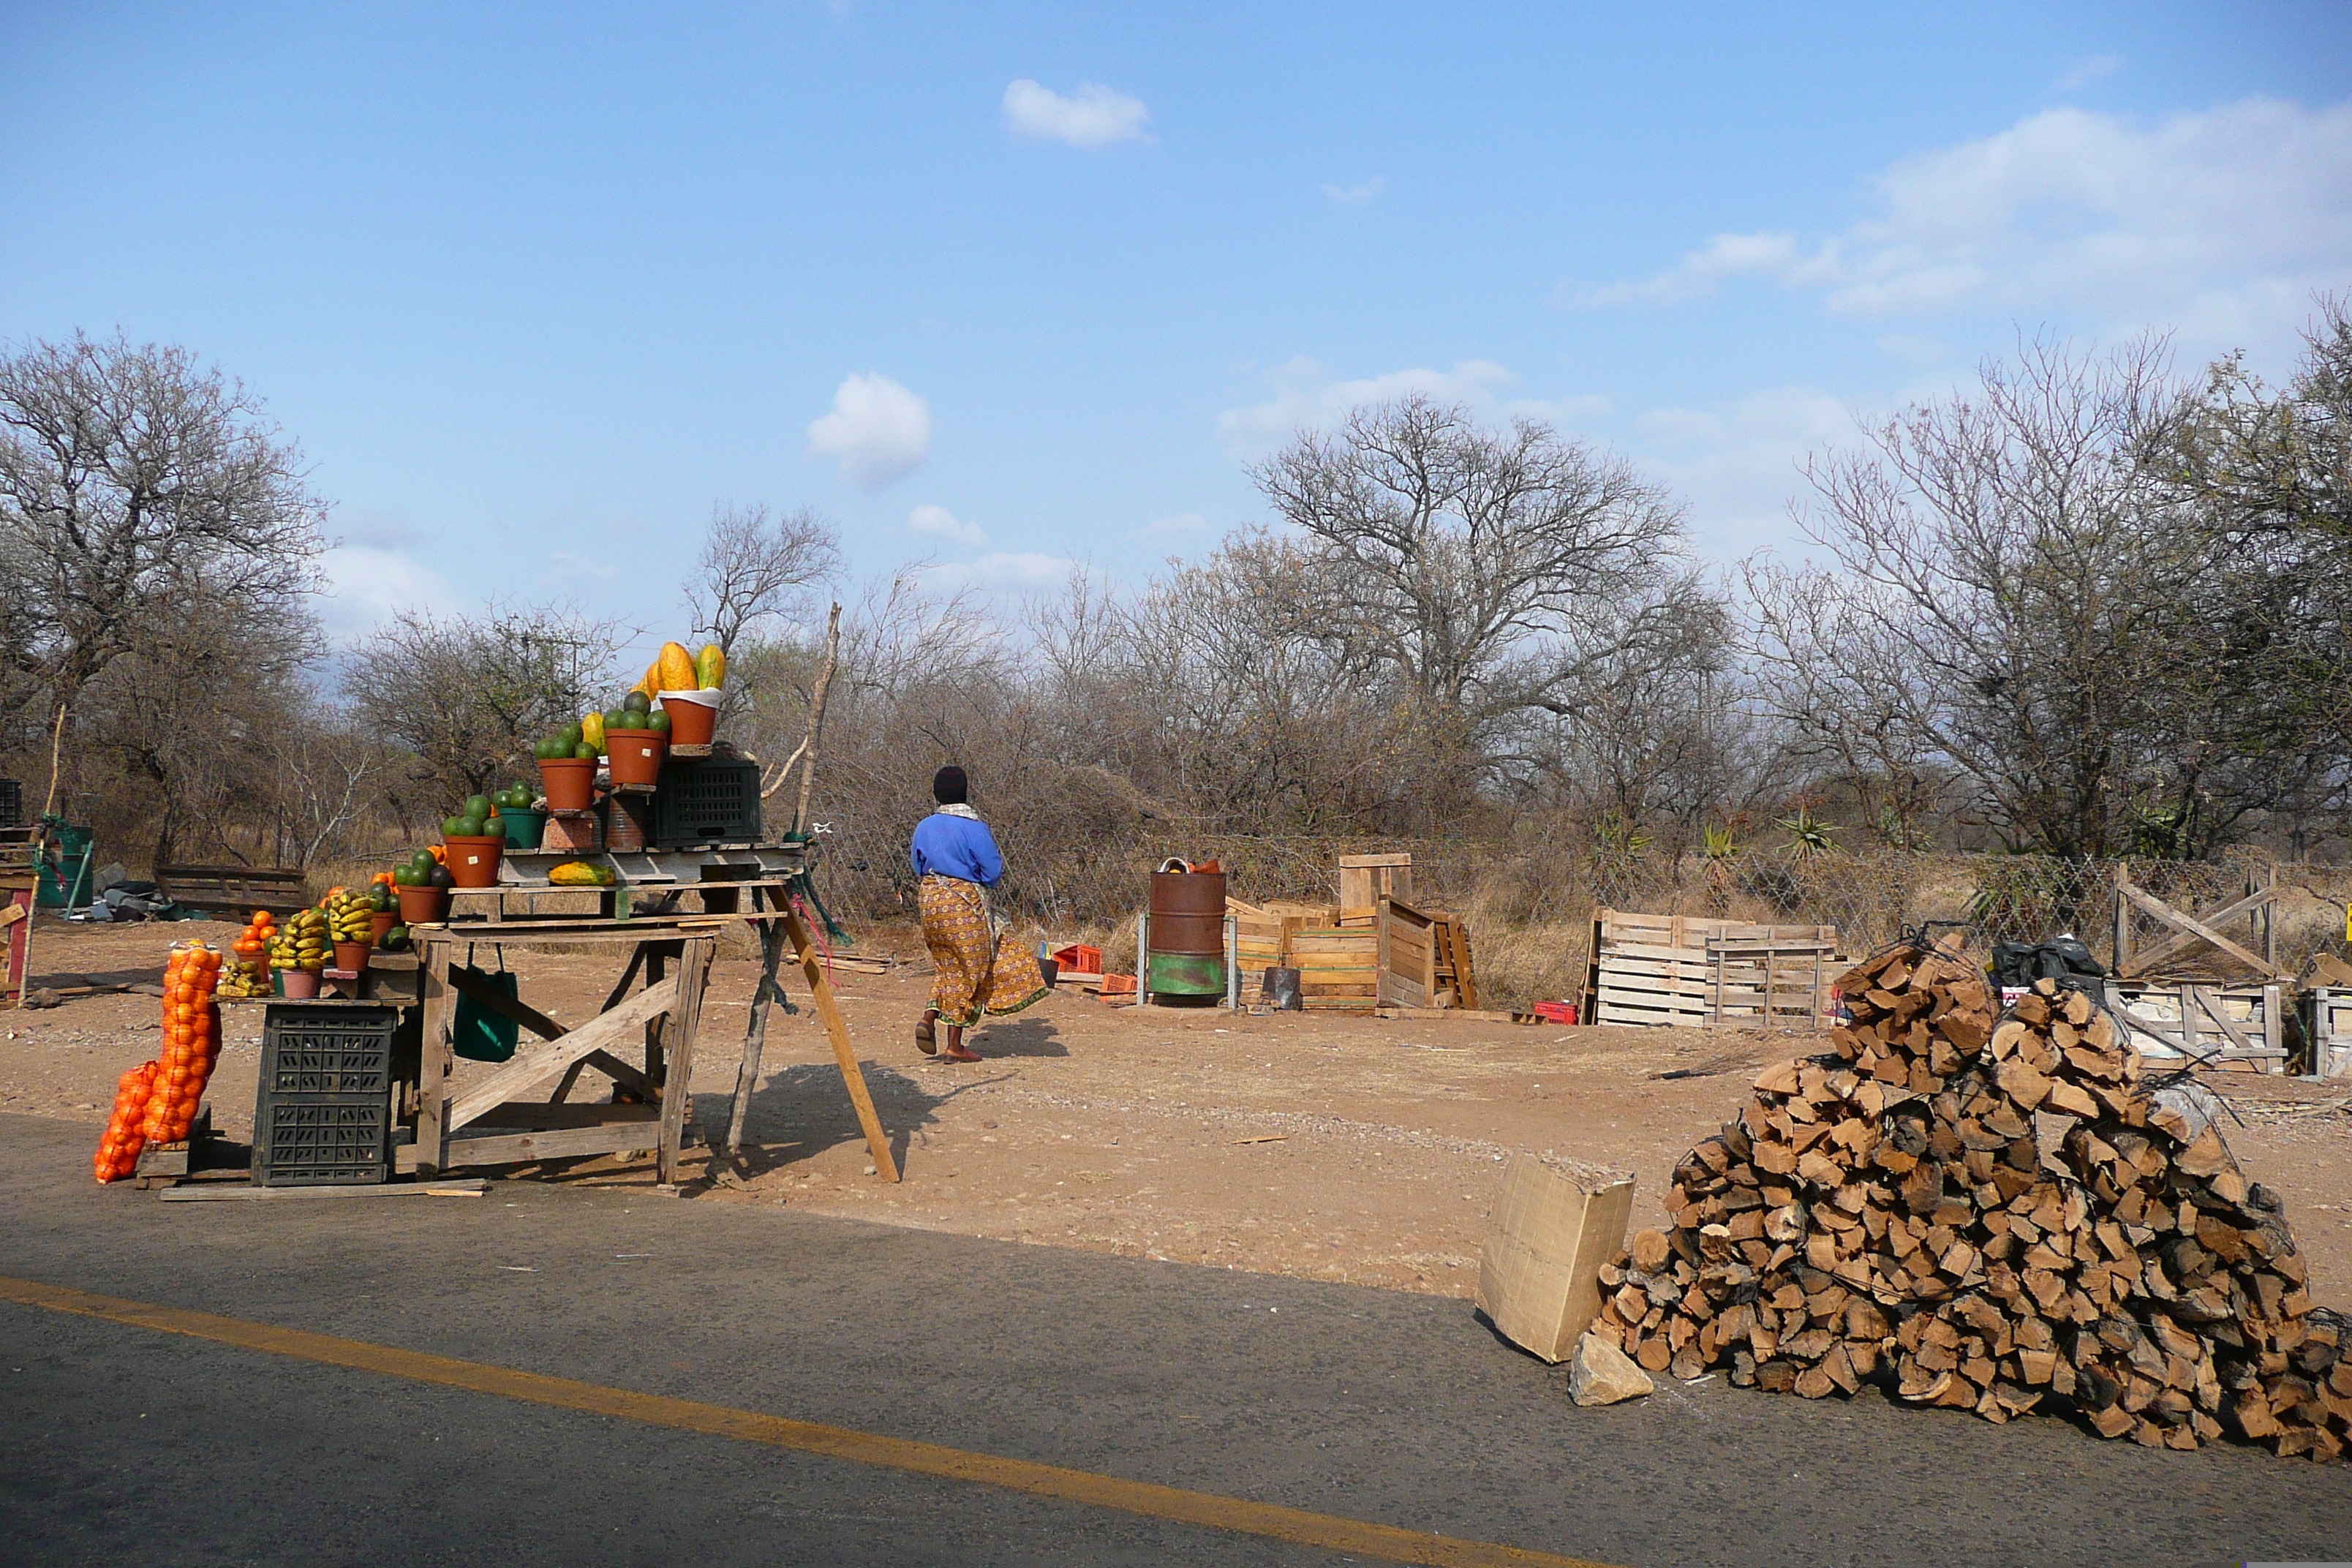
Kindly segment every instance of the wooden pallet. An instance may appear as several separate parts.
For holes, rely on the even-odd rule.
[[[1829,986],[1838,964],[1835,927],[1767,924],[1706,917],[1645,914],[1596,910],[1583,1016],[1594,1023],[1656,1026],[1729,1026],[1816,1028],[1830,1005]]]

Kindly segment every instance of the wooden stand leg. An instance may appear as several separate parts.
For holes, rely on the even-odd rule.
[[[428,1177],[441,1171],[444,1153],[448,1080],[452,1066],[449,1030],[456,995],[446,978],[451,945],[446,938],[428,938],[420,954],[424,1015],[419,1078],[419,1108],[416,1131],[417,1173]]]
[[[901,1179],[885,1135],[812,938],[797,911],[788,910],[782,921],[811,988],[816,1009],[825,1028],[866,1139],[878,1175],[894,1184]]]
[[[647,1079],[657,1086],[666,1081],[664,1057],[664,1034],[667,1017],[649,1020],[645,1026],[646,1054],[646,1071]],[[647,989],[661,983],[666,976],[667,955],[664,949],[653,948],[646,952],[644,967]]]
[[[739,1152],[748,1115],[748,1108],[759,1077],[772,1000],[781,993],[776,977],[786,940],[778,921],[762,921],[755,923],[761,947],[762,965],[751,1005],[723,1150],[729,1156]],[[755,910],[765,905],[764,889],[753,889]]]
[[[680,957],[676,997],[664,1021],[663,1034],[667,1048],[669,1075],[662,1100],[656,1174],[657,1182],[664,1186],[676,1185],[678,1159],[692,1103],[691,1085],[694,1038],[701,1004],[716,947],[715,939],[705,937],[688,942]]]

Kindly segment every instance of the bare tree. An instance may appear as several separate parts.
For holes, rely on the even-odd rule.
[[[421,610],[404,611],[351,649],[342,682],[354,719],[371,732],[406,749],[415,757],[409,780],[436,792],[440,804],[484,789],[501,775],[523,771],[532,742],[597,705],[603,689],[614,681],[612,651],[619,640],[616,624],[590,617],[568,605],[507,607],[493,605],[482,617],[438,616]]]
[[[1765,657],[1777,667],[1791,720],[1816,746],[1872,765],[1896,797],[1941,771],[1958,778],[1977,820],[2007,843],[2062,855],[2103,855],[2157,844],[2164,853],[2198,854],[2292,782],[2293,763],[2259,738],[2268,731],[2267,658],[2236,626],[2249,595],[2263,592],[2262,569],[2239,558],[2176,482],[2169,463],[2186,406],[2152,338],[2097,359],[2040,342],[2025,346],[2016,365],[1987,364],[1976,395],[1914,408],[1867,433],[1864,449],[1817,458],[1807,468],[1819,501],[1801,521],[1840,568],[1752,574]]]
[[[1355,410],[1336,435],[1307,433],[1252,475],[1282,518],[1308,535],[1316,561],[1303,609],[1361,658],[1398,670],[1431,710],[1475,721],[1554,700],[1588,652],[1572,637],[1580,619],[1597,606],[1635,597],[1671,568],[1683,542],[1679,507],[1625,464],[1527,419],[1500,435],[1478,428],[1466,410],[1415,396]]]
[[[53,710],[68,710],[92,679],[139,646],[142,626],[179,617],[196,591],[240,605],[265,620],[297,614],[299,597],[315,586],[323,505],[306,487],[299,452],[264,420],[258,400],[180,348],[92,341],[79,333],[65,343],[38,342],[0,360],[0,656],[35,688],[45,689]]]
[[[685,586],[696,632],[707,632],[731,660],[744,634],[806,606],[808,589],[836,578],[842,565],[837,530],[810,507],[778,514],[763,504],[715,506],[695,572]]]

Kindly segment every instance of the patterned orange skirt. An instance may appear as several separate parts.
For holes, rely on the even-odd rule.
[[[1009,937],[992,938],[984,891],[974,883],[933,873],[922,878],[918,899],[927,946],[935,963],[936,976],[931,1004],[944,1023],[963,1027],[978,1024],[984,1016],[1010,1016],[1041,1000],[1048,992],[1035,957]]]

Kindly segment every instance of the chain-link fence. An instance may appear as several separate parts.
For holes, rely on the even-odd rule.
[[[1466,917],[1486,994],[1512,1003],[1572,994],[1580,982],[1595,907],[1836,927],[1842,952],[1859,957],[1927,922],[1957,932],[1980,956],[2000,941],[2032,942],[2070,931],[2112,963],[2118,874],[2180,910],[2214,909],[2266,882],[2276,886],[2268,936],[2283,966],[2300,969],[2315,952],[2343,952],[2352,868],[2242,858],[2209,862],[2091,859],[1877,849],[1783,856],[1751,853],[1720,858],[1465,839],[1417,840],[1182,835],[1170,830],[1124,843],[1034,844],[1003,838],[1008,871],[997,905],[1008,920],[1045,939],[1100,941],[1117,962],[1132,963],[1132,916],[1144,901],[1148,872],[1169,856],[1221,861],[1235,898],[1336,901],[1340,855],[1402,851],[1412,854],[1415,902]],[[912,916],[915,888],[904,838],[835,820],[821,836],[820,890],[837,915],[852,923]],[[2242,917],[2225,934],[2256,945],[2264,940]],[[2156,922],[2135,913],[2136,946],[2156,937]]]

